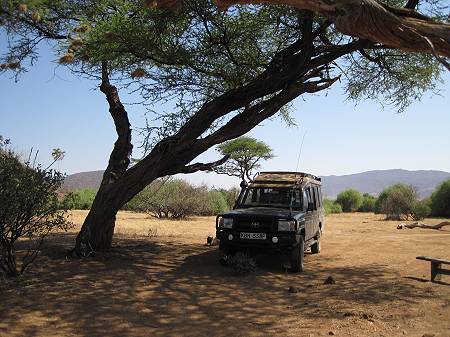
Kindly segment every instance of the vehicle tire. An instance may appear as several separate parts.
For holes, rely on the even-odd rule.
[[[320,253],[321,249],[321,245],[320,241],[322,233],[320,228],[315,238],[316,241],[317,242],[312,245],[311,246],[311,252],[312,254],[316,254]]]
[[[230,257],[232,257],[235,253],[235,249],[231,247],[228,245],[224,244],[221,242],[219,242],[219,263],[223,266],[228,266]]]
[[[304,240],[303,236],[300,236],[300,239],[298,245],[294,247],[293,248],[291,252],[290,262],[291,264],[291,272],[302,272],[304,269]]]

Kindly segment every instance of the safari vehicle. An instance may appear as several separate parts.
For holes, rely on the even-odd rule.
[[[241,185],[241,192],[232,211],[218,215],[216,219],[216,236],[219,241],[219,247],[221,258],[220,262],[226,265],[228,258],[238,251],[281,253],[287,260],[290,270],[294,272],[304,271],[304,253],[309,247],[314,255],[319,253],[321,248],[320,241],[324,227],[324,212],[321,189],[321,179],[313,175],[300,172],[263,172],[247,185],[244,181]]]

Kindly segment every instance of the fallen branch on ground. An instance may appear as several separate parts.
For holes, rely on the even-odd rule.
[[[444,221],[440,223],[435,225],[428,225],[421,222],[417,222],[410,224],[399,224],[397,227],[397,229],[401,229],[408,228],[408,229],[419,228],[429,229],[440,230],[445,226],[450,226],[450,221]]]

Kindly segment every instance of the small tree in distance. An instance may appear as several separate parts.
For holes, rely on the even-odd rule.
[[[274,156],[270,147],[263,142],[251,137],[242,137],[228,141],[219,145],[217,149],[224,156],[228,155],[229,159],[222,165],[213,169],[216,173],[239,177],[242,180],[251,180],[251,176],[254,171],[260,167],[260,162],[263,160],[267,160],[273,158]]]
[[[349,189],[347,190],[342,192],[338,194],[336,201],[336,203],[340,204],[342,208],[343,212],[354,212],[358,210],[361,206],[362,205],[363,199],[360,192],[354,189]]]
[[[417,201],[417,190],[412,186],[399,183],[391,186],[381,192],[375,204],[375,213],[386,215],[386,219],[393,220],[407,220],[412,214],[413,208]]]
[[[431,210],[433,215],[436,216],[450,217],[450,178],[439,185],[436,189],[431,196]]]

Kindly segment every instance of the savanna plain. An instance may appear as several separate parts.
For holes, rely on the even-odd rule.
[[[443,276],[440,284],[430,282],[430,263],[414,259],[420,255],[444,258],[450,258],[450,228],[445,226],[442,230],[416,229],[395,229],[399,222],[382,220],[380,216],[368,213],[334,214],[327,217],[320,255],[306,254],[305,273],[294,274],[284,271],[278,257],[257,256],[257,272],[238,277],[231,268],[219,266],[217,246],[206,246],[206,237],[214,233],[215,217],[202,217],[179,221],[153,219],[144,214],[119,212],[113,251],[82,260],[67,260],[64,255],[71,247],[87,211],[72,211],[71,218],[76,225],[69,233],[56,233],[51,235],[34,265],[17,281],[0,281],[0,336],[264,336],[418,336],[450,337],[450,276]],[[330,275],[336,284],[323,284]],[[426,223],[437,223],[439,219],[426,219]],[[295,287],[297,292],[290,292],[289,287]]]

